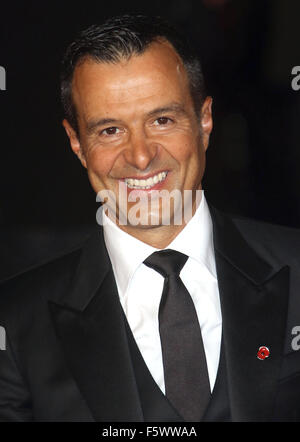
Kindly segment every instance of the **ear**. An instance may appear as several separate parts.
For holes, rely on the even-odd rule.
[[[208,96],[205,100],[202,106],[201,113],[201,126],[202,130],[203,144],[206,151],[208,146],[210,134],[212,130],[213,126],[212,111],[212,97]]]
[[[83,166],[86,168],[87,166],[84,154],[81,146],[80,141],[76,132],[66,119],[64,119],[62,123],[64,127],[70,142],[71,147],[73,151],[79,159]]]

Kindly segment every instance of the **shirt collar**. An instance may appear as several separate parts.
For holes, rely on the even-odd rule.
[[[173,249],[185,254],[191,258],[206,266],[210,273],[216,278],[216,272],[214,252],[212,231],[213,233],[212,222],[207,202],[204,195],[204,191],[202,191],[201,201],[194,215],[185,227],[169,245],[167,248]]]
[[[120,296],[125,293],[132,277],[137,269],[149,255],[158,250],[128,234],[122,230],[102,212],[102,220],[104,232],[104,239],[112,265]],[[212,275],[216,278],[216,272],[213,248],[212,227],[212,223],[207,203],[202,190],[202,196],[201,201],[194,215],[184,228],[170,244],[166,248],[176,250],[205,265]]]

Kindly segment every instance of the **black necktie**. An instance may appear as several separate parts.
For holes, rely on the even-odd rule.
[[[160,273],[164,278],[164,285],[159,310],[159,327],[162,350],[166,395],[170,402],[186,421],[191,422],[200,421],[207,406],[210,396],[210,388],[206,360],[200,328],[194,304],[188,291],[179,276],[180,272],[189,257],[174,250],[167,249],[152,253],[143,263]]]

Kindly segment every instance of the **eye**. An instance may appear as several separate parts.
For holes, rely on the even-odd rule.
[[[110,127],[108,128],[107,128],[103,130],[102,130],[100,134],[106,135],[110,136],[108,135],[115,135],[119,133],[120,133],[120,129],[117,127]]]
[[[154,121],[154,125],[159,126],[165,126],[173,122],[174,121],[167,117],[160,117],[158,118]]]

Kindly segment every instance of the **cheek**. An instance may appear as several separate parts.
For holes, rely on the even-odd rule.
[[[203,147],[202,142],[200,137],[185,137],[180,139],[177,145],[176,154],[176,159],[180,165],[181,175],[183,180],[189,181],[192,187],[194,182],[198,182],[200,176],[202,177],[205,164],[205,152]]]
[[[178,163],[182,164],[186,163],[190,161],[197,161],[197,159],[200,155],[200,148],[199,141],[195,137],[183,136],[179,136],[174,140],[168,143],[168,149],[170,154],[176,159]]]
[[[114,165],[116,159],[112,152],[102,151],[96,149],[92,151],[87,155],[86,154],[87,168],[90,176],[95,174],[99,178],[105,179],[109,174]]]

